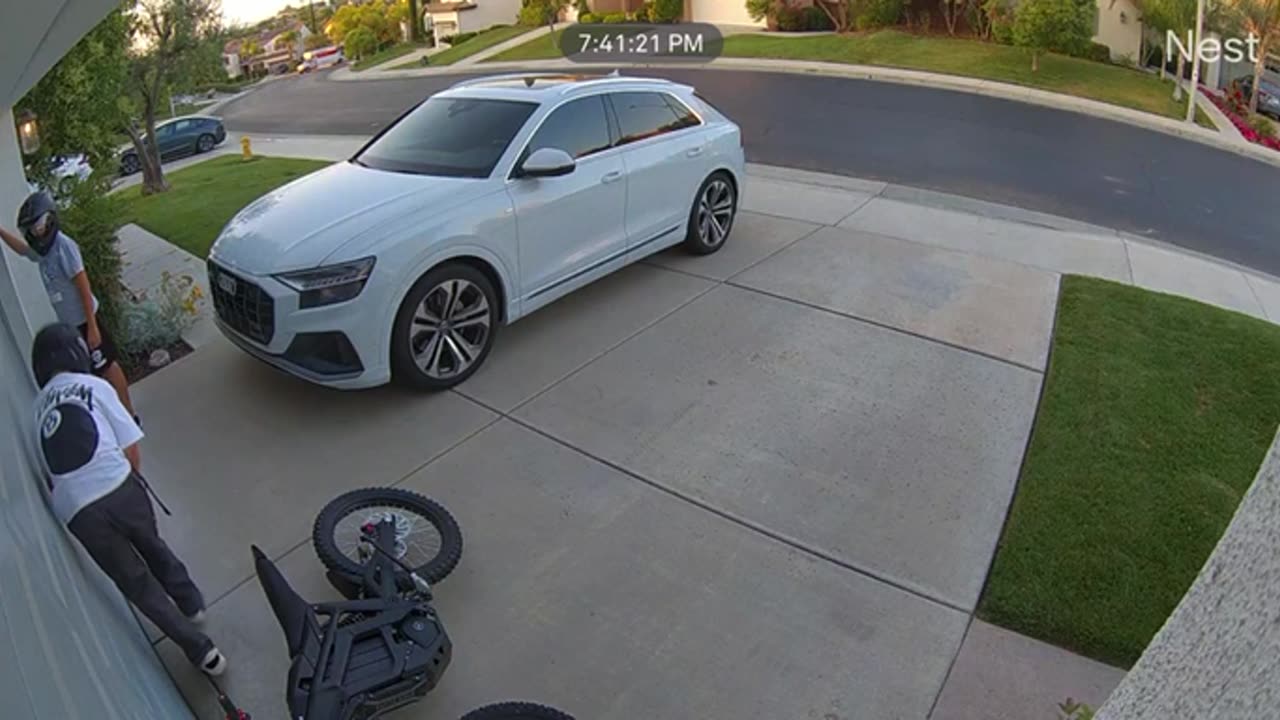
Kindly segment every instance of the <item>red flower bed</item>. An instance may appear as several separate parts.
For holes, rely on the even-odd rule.
[[[1231,121],[1243,136],[1250,142],[1264,146],[1274,150],[1280,150],[1280,138],[1262,135],[1252,127],[1246,118],[1248,105],[1241,90],[1234,85],[1225,91],[1223,95],[1217,95],[1208,91],[1203,86],[1199,88]]]

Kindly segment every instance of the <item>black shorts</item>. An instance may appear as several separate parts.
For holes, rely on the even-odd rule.
[[[90,348],[91,361],[93,374],[99,376],[104,375],[107,370],[118,361],[118,351],[113,340],[99,316],[97,320],[102,344],[97,348]],[[88,323],[79,326],[80,335],[87,340]]]

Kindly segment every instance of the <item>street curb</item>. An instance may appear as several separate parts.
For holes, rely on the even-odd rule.
[[[621,67],[639,69],[662,68],[729,70],[814,75],[910,85],[969,93],[1067,111],[1117,122],[1177,137],[1279,167],[1280,153],[1230,136],[1239,134],[1204,129],[1196,125],[1106,103],[1003,82],[897,68],[812,61],[772,60],[721,57],[706,63],[669,63],[629,64]],[[390,72],[330,75],[328,80],[340,82],[372,81],[458,74],[492,73],[567,69],[605,71],[617,69],[619,65],[576,63],[563,59],[520,62],[493,62],[474,65],[434,67]]]

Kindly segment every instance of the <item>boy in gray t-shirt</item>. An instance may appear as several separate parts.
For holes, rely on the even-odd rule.
[[[130,414],[136,416],[129,393],[127,380],[119,364],[116,346],[98,317],[99,302],[93,293],[78,245],[58,229],[57,208],[51,196],[45,192],[36,192],[27,198],[20,210],[18,222],[22,237],[0,227],[0,238],[17,253],[38,263],[45,288],[58,320],[79,330],[91,352],[93,373],[109,382]]]

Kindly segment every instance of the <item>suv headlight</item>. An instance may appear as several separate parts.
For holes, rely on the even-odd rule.
[[[278,274],[273,277],[300,293],[299,307],[303,309],[329,305],[349,300],[358,296],[365,286],[375,264],[375,257],[362,258],[364,259],[309,270]]]

